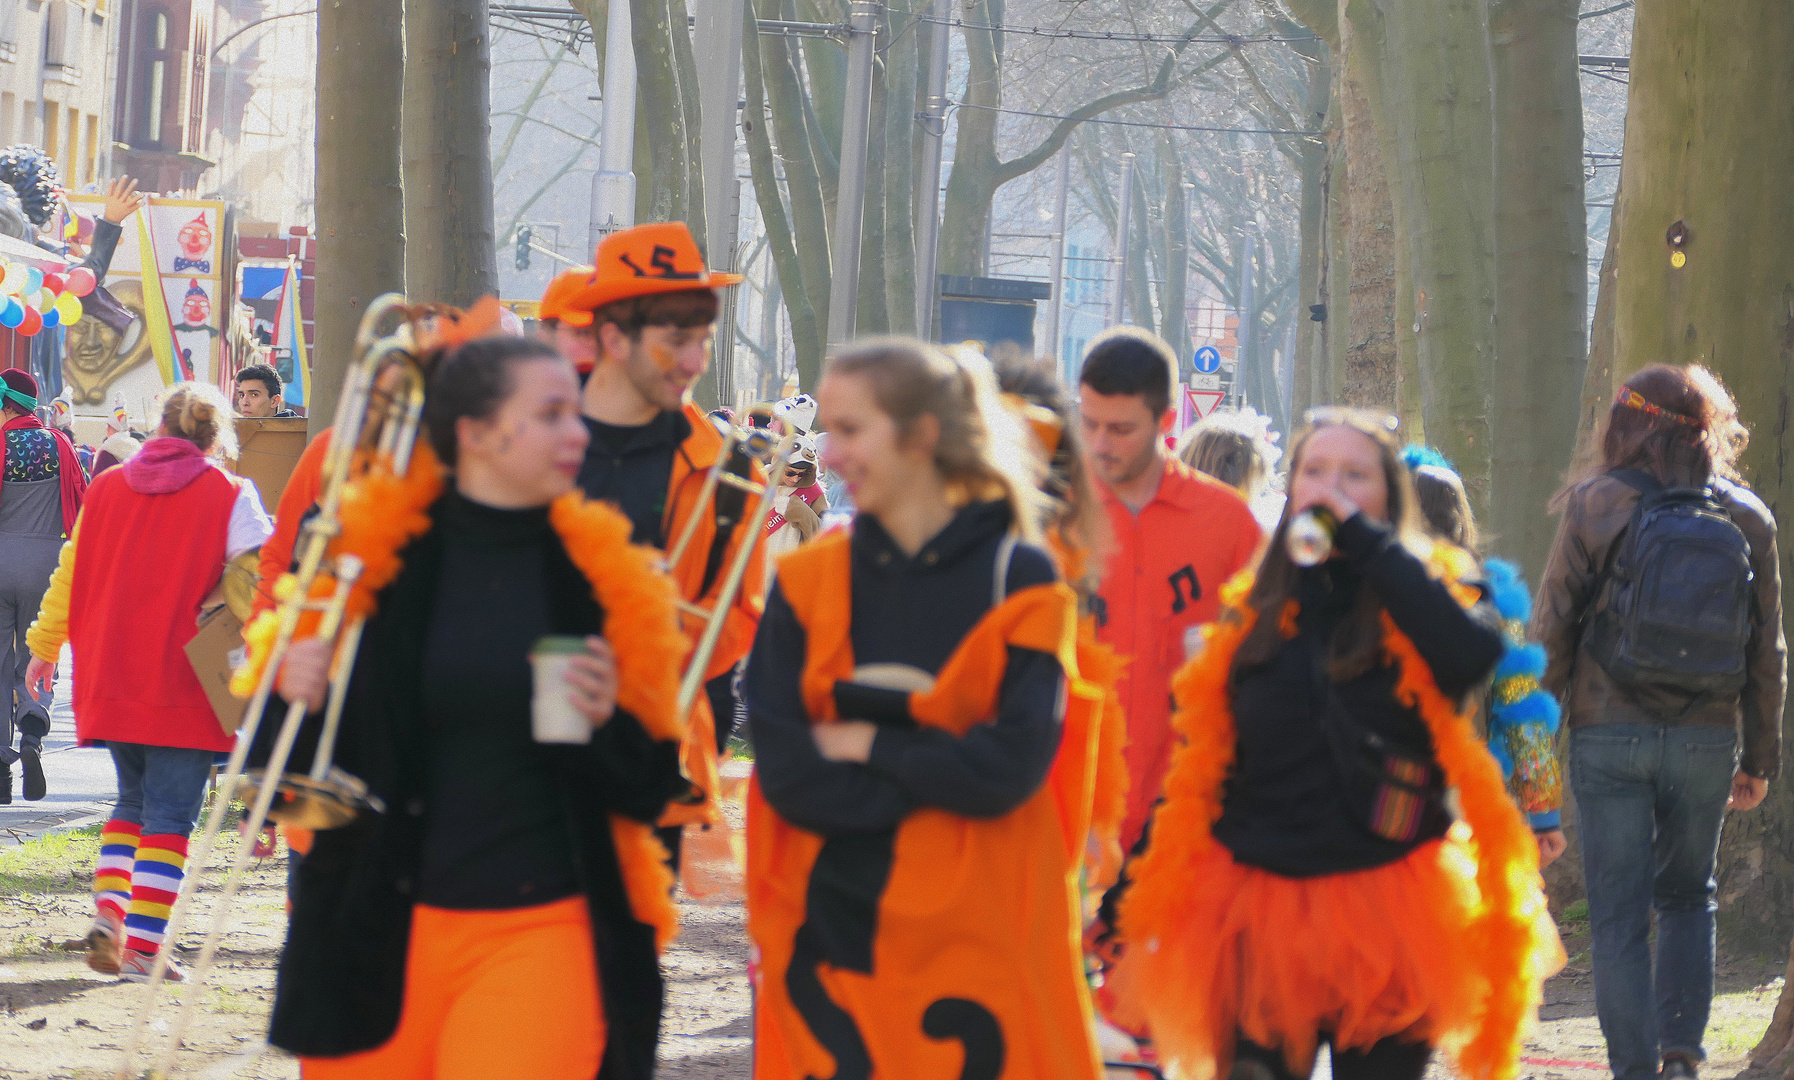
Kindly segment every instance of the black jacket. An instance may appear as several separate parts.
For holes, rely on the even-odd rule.
[[[437,526],[402,551],[403,571],[379,596],[379,610],[367,623],[347,697],[335,762],[362,779],[385,802],[385,813],[367,813],[343,829],[320,832],[299,871],[286,950],[282,955],[269,1039],[275,1045],[301,1056],[338,1056],[377,1047],[392,1036],[401,1014],[413,903],[428,817],[428,739],[419,704],[420,672],[443,547]],[[652,823],[681,786],[675,742],[655,743],[629,714],[620,712],[585,746],[540,746],[565,808],[578,875],[590,913],[608,1037],[599,1077],[603,1080],[644,1080],[652,1076],[663,993],[652,929],[634,919],[612,842],[609,819],[613,813]],[[588,583],[551,532],[545,539],[545,582],[555,634],[601,633],[605,618]],[[269,707],[253,760],[264,761],[285,708]],[[304,769],[310,761],[319,717],[312,716],[288,769]]]
[[[1335,540],[1344,557],[1300,572],[1298,630],[1267,663],[1239,672],[1233,686],[1237,757],[1213,834],[1240,862],[1294,878],[1371,868],[1396,861],[1422,843],[1442,837],[1452,821],[1441,804],[1428,807],[1413,842],[1395,842],[1372,832],[1347,796],[1324,716],[1329,704],[1319,665],[1337,624],[1350,611],[1360,589],[1373,588],[1397,627],[1414,643],[1444,695],[1458,699],[1489,676],[1500,655],[1499,616],[1487,599],[1467,611],[1387,529],[1357,516],[1342,525]],[[1354,722],[1414,756],[1431,760],[1434,749],[1423,719],[1395,698],[1396,668],[1381,664],[1358,677],[1331,685],[1334,707],[1343,708]]]

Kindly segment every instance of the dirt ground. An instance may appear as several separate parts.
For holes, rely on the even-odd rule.
[[[98,838],[90,832],[59,836],[0,851],[0,1080],[100,1078],[115,1076],[142,997],[142,988],[94,974],[66,944],[86,932],[90,875]],[[297,1066],[261,1042],[273,987],[273,969],[284,928],[284,859],[279,857],[256,862],[246,881],[240,913],[175,1062],[173,1075],[204,1080],[297,1080]],[[746,1080],[750,1070],[750,1006],[746,980],[747,953],[740,906],[685,903],[682,935],[667,957],[669,995],[660,1075],[667,1080]],[[1522,1077],[1593,1080],[1609,1075],[1594,1014],[1585,921],[1568,917],[1563,924],[1570,966],[1548,985],[1539,1033],[1526,1048]],[[1766,1025],[1781,985],[1778,961],[1729,958],[1723,962],[1708,1043],[1712,1059],[1703,1075],[1718,1080],[1747,1076],[1743,1059]],[[165,993],[148,1029],[148,1050],[160,1054],[176,1021],[180,990]],[[197,897],[202,928],[211,915],[223,875],[215,875]],[[138,1063],[138,1075],[151,1064],[147,1051]],[[235,856],[235,839],[227,843],[225,857]],[[1451,1076],[1441,1064],[1429,1076]],[[197,945],[197,930],[184,939]]]

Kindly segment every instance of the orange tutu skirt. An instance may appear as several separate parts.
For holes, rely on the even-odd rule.
[[[1258,1045],[1282,1049],[1292,1071],[1306,1076],[1324,1032],[1339,1049],[1364,1049],[1390,1036],[1452,1050],[1470,1039],[1493,994],[1527,994],[1536,1010],[1538,982],[1564,966],[1562,947],[1537,884],[1521,892],[1533,927],[1529,977],[1518,987],[1490,987],[1471,961],[1473,924],[1480,909],[1474,853],[1459,829],[1451,838],[1426,844],[1398,862],[1367,870],[1297,880],[1236,863],[1224,845],[1214,843],[1194,870],[1181,932],[1174,940],[1129,941],[1106,989],[1124,1026],[1144,1026],[1173,1075],[1185,1080],[1208,1080],[1230,1069],[1236,1036],[1243,1035]]]

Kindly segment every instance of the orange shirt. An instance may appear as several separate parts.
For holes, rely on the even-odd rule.
[[[1171,678],[1184,661],[1186,631],[1216,618],[1221,585],[1253,560],[1262,532],[1243,498],[1236,491],[1173,460],[1167,460],[1159,491],[1136,515],[1099,482],[1098,486],[1115,541],[1098,594],[1098,639],[1128,660],[1117,687],[1127,721],[1128,803],[1120,837],[1124,850],[1131,850],[1163,786],[1175,741],[1170,730]]]

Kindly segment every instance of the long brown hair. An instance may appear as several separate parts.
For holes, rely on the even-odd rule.
[[[1056,539],[1082,567],[1064,567],[1066,573],[1077,577],[1069,583],[1087,598],[1096,593],[1111,545],[1107,517],[1085,464],[1080,430],[1070,396],[1053,372],[1050,362],[1017,355],[1001,358],[993,363],[1000,390],[1051,412],[1060,424],[1056,446],[1048,449],[1047,474],[1044,483],[1043,532]]]
[[[862,340],[829,360],[823,374],[851,375],[867,380],[878,408],[894,420],[899,438],[908,439],[921,416],[932,415],[940,426],[932,460],[956,505],[974,501],[1003,499],[1011,505],[1015,531],[1028,542],[1039,539],[1040,517],[1036,508],[1042,497],[1035,481],[1039,466],[1030,452],[1019,420],[998,402],[994,376],[981,357],[956,357],[920,340],[892,336]]]
[[[1387,513],[1400,542],[1420,550],[1426,543],[1411,481],[1401,459],[1399,442],[1380,414],[1358,409],[1329,409],[1300,434],[1291,450],[1289,478],[1292,496],[1308,445],[1317,432],[1342,425],[1367,436],[1376,444],[1387,491]],[[1246,669],[1269,662],[1283,644],[1282,611],[1295,594],[1300,570],[1289,558],[1285,541],[1291,520],[1298,508],[1291,497],[1260,561],[1247,603],[1257,614],[1256,624],[1237,649],[1231,676],[1236,681]],[[1368,583],[1359,589],[1351,611],[1337,624],[1328,647],[1328,675],[1335,682],[1347,681],[1373,669],[1382,658],[1382,601]]]
[[[1735,464],[1748,443],[1748,432],[1739,421],[1735,402],[1718,377],[1703,366],[1676,367],[1659,363],[1642,369],[1627,379],[1611,408],[1602,441],[1601,471],[1630,468],[1648,472],[1665,484],[1698,486],[1715,477],[1735,481],[1740,479]],[[1646,407],[1629,402],[1635,393]]]

